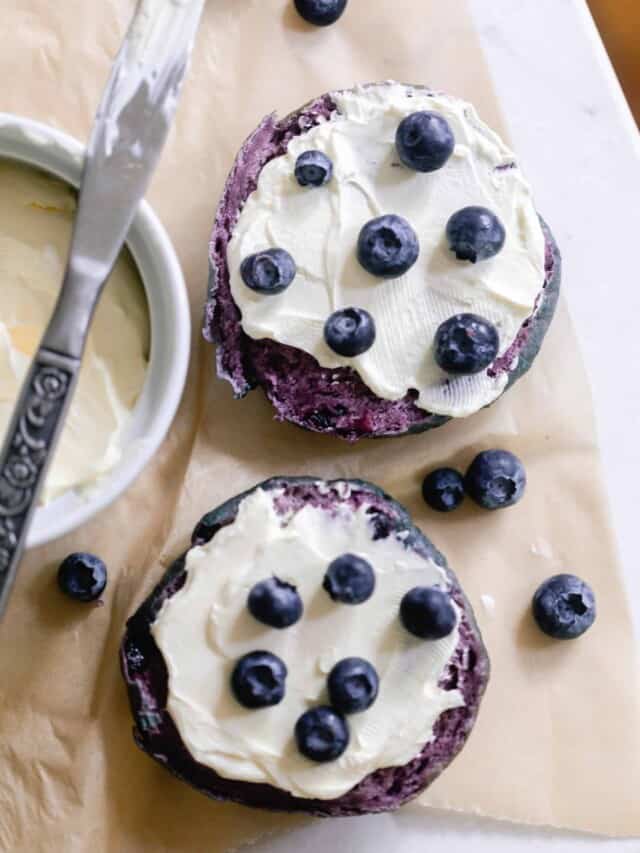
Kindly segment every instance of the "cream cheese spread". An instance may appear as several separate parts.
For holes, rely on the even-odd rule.
[[[399,620],[399,605],[404,594],[416,585],[447,585],[445,572],[433,562],[408,549],[394,536],[375,541],[366,504],[358,510],[341,510],[336,516],[310,505],[282,517],[273,506],[280,493],[258,489],[243,500],[233,523],[221,529],[208,544],[190,550],[186,559],[186,582],[182,589],[166,600],[151,630],[168,668],[168,709],[190,754],[225,778],[270,784],[302,798],[330,799],[341,796],[374,770],[409,763],[432,738],[434,723],[443,711],[464,705],[462,694],[437,686],[459,640],[459,628],[440,641],[419,640],[407,632]],[[327,702],[326,678],[337,661],[354,655],[372,662],[381,679],[378,700],[366,711],[348,717],[352,737],[346,751],[337,761],[316,765],[298,752],[293,736],[296,721],[307,709]],[[259,649],[279,655],[288,668],[285,697],[279,705],[259,710],[246,710],[233,697],[229,679],[235,662],[245,654]],[[253,619],[247,608],[247,595],[254,584],[273,575],[296,586],[305,605],[301,621],[283,631],[270,628]],[[372,598],[357,606],[333,603],[321,585],[329,562],[346,551],[366,558],[374,568],[377,584]]]
[[[531,315],[544,281],[544,238],[529,188],[505,143],[480,120],[473,106],[456,98],[392,83],[370,87],[360,87],[332,95],[338,109],[331,119],[292,139],[285,154],[267,163],[237,222],[228,252],[232,295],[241,312],[243,330],[254,339],[268,338],[307,351],[324,367],[352,366],[377,397],[398,401],[414,388],[418,393],[417,405],[428,412],[457,417],[468,416],[496,399],[506,387],[507,375],[450,376],[443,372],[434,359],[433,340],[440,323],[457,313],[476,313],[495,324],[500,335],[500,356],[511,346],[524,320]],[[407,219],[418,235],[421,251],[417,262],[404,276],[391,280],[374,278],[361,267],[355,254],[359,232],[368,220],[391,212]],[[403,117],[420,110],[433,110],[447,118],[456,139],[454,153],[442,169],[425,175],[401,166],[395,148],[395,133]],[[506,227],[506,243],[497,257],[474,264],[457,260],[446,244],[445,225],[453,213],[472,204],[490,208]],[[366,309],[374,318],[378,334],[372,348],[356,358],[340,357],[326,345],[323,335],[324,323],[333,311],[352,306]],[[246,287],[239,273],[243,258],[274,246],[288,250],[299,270],[290,288],[278,295],[262,296]],[[294,177],[296,157],[312,148],[322,151],[333,161],[334,178],[322,188],[301,188]]]
[[[70,489],[89,486],[111,470],[121,458],[123,434],[144,382],[148,365],[150,329],[147,305],[141,280],[130,256],[125,252],[121,257],[102,295],[92,326],[77,388],[56,454],[43,489],[42,500],[45,504]],[[63,182],[28,167],[0,159],[0,437],[5,433],[24,377],[53,309],[61,284],[76,206],[76,192]]]

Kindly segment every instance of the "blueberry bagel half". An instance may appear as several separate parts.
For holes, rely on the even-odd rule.
[[[472,729],[489,676],[489,661],[470,605],[445,559],[413,523],[404,508],[374,485],[358,480],[323,481],[310,478],[272,478],[205,515],[194,530],[191,548],[175,562],[147,600],[128,621],[121,649],[121,665],[134,719],[134,737],[139,747],[178,777],[210,797],[262,808],[327,816],[357,815],[394,810],[423,791],[459,753]]]
[[[230,382],[238,398],[261,386],[279,418],[310,430],[351,440],[419,432],[474,413],[494,402],[532,366],[551,322],[560,290],[561,258],[552,233],[536,211],[530,189],[510,148],[480,119],[471,104],[423,87],[387,82],[327,93],[284,119],[268,115],[244,143],[233,166],[220,202],[209,247],[210,275],[203,336],[217,347],[217,374]]]

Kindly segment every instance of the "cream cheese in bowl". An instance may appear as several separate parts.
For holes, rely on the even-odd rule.
[[[42,545],[77,528],[125,491],[159,450],[176,413],[186,381],[191,339],[190,310],[182,271],[170,239],[147,202],[140,203],[121,256],[103,292],[93,322],[76,392],[27,540],[28,547]],[[35,352],[60,289],[82,173],[84,149],[78,141],[54,129],[22,117],[0,113],[0,436],[2,440],[31,355]]]
[[[69,490],[91,487],[121,460],[125,430],[143,387],[148,366],[150,342],[149,318],[145,294],[138,272],[128,252],[124,252],[106,286],[94,318],[77,387],[56,454],[43,488],[41,502],[47,503]],[[76,195],[69,185],[34,168],[3,159],[0,163],[0,434],[6,432],[21,385],[53,309],[62,279],[76,206]]]

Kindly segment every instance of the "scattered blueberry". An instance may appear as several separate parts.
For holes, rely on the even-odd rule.
[[[458,508],[464,500],[464,480],[461,474],[454,469],[445,467],[431,471],[423,480],[422,492],[424,499],[428,506],[439,512],[450,512]]]
[[[433,172],[443,167],[450,157],[455,147],[455,138],[450,126],[444,117],[435,112],[427,111],[421,111],[409,115],[400,123],[396,135],[396,147],[400,158],[405,166],[420,172]]]
[[[107,569],[105,563],[97,556],[87,553],[73,553],[66,557],[59,567],[57,577],[58,584],[62,592],[76,600],[86,602],[94,601],[102,595],[107,583]]]
[[[248,708],[254,709],[277,705],[284,698],[287,668],[283,661],[275,655],[265,651],[255,651],[244,656],[237,662],[231,676],[231,687],[239,703]]]
[[[293,281],[297,271],[295,263],[290,254],[283,249],[273,248],[249,256],[242,261],[240,272],[244,282],[250,289],[265,295],[274,295],[283,292]]]
[[[346,357],[355,357],[367,351],[373,345],[376,335],[375,320],[365,309],[351,307],[335,311],[325,323],[324,334],[325,341],[330,348],[339,355]]]
[[[415,264],[420,250],[418,238],[413,228],[405,219],[394,214],[387,214],[374,219],[365,224],[360,233],[358,241],[358,259],[363,268],[374,276],[386,278],[396,278],[404,274]]]
[[[295,727],[295,735],[299,751],[306,757],[313,761],[320,762],[328,762],[336,759],[343,754],[348,745],[350,736],[348,725],[344,717],[329,707],[320,706],[304,713],[298,720]]]
[[[435,360],[444,371],[453,374],[468,375],[481,372],[491,365],[498,355],[500,343],[496,326],[474,313],[456,314],[441,324],[436,333],[435,340]]]
[[[331,180],[333,173],[333,166],[332,162],[323,152],[316,150],[310,150],[301,154],[297,159],[295,167],[295,176],[299,184],[304,187],[308,186],[319,187],[327,183]]]
[[[559,574],[548,579],[537,590],[533,599],[533,615],[538,625],[543,632],[556,639],[574,639],[580,636],[590,628],[596,617],[596,603],[593,591],[587,583],[572,574]]]
[[[295,0],[295,5],[296,9],[302,18],[309,23],[318,26],[327,26],[336,22],[344,12],[347,4],[347,0]]]
[[[436,587],[416,587],[406,593],[401,602],[400,611],[401,620],[405,628],[412,634],[422,639],[437,640],[449,635],[454,629],[456,622],[456,614],[448,594]]]
[[[469,206],[458,211],[451,216],[446,227],[446,233],[450,248],[455,254],[458,260],[469,261],[473,263],[490,258],[498,254],[504,245],[506,235],[504,227],[496,215],[486,208],[479,206]]]
[[[280,629],[286,628],[296,623],[301,617],[303,610],[303,602],[295,586],[272,577],[255,584],[248,595],[247,605],[249,610],[255,619],[269,626]]]
[[[495,449],[482,452],[473,461],[465,476],[465,488],[470,497],[483,508],[493,510],[505,508],[516,504],[523,496],[526,485],[526,473],[523,465],[519,458],[509,451]]]
[[[375,575],[372,566],[365,560],[353,554],[347,553],[333,560],[329,566],[324,578],[323,586],[332,600],[346,604],[355,605],[363,603],[372,596],[375,586]]]
[[[335,665],[328,676],[328,691],[332,707],[343,714],[351,714],[366,710],[374,703],[378,695],[379,683],[379,677],[374,667],[366,660],[356,657],[350,657],[342,660]]]

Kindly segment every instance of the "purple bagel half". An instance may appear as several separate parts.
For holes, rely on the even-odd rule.
[[[236,397],[241,398],[254,388],[261,386],[279,418],[311,431],[335,435],[353,442],[364,437],[389,437],[424,431],[445,424],[451,418],[426,412],[416,405],[417,391],[411,389],[402,400],[392,401],[379,398],[366,386],[356,371],[348,367],[322,368],[315,358],[302,350],[267,339],[255,340],[246,335],[241,326],[241,315],[231,293],[227,249],[244,203],[256,188],[260,172],[270,160],[286,153],[289,141],[330,117],[337,109],[331,94],[326,94],[280,121],[274,114],[265,118],[242,146],[227,181],[218,209],[209,248],[210,276],[203,331],[205,339],[217,345],[217,374],[231,383]],[[545,276],[534,312],[524,323],[519,334],[507,353],[491,366],[491,373],[509,373],[508,388],[529,369],[539,350],[554,315],[561,281],[561,261],[558,247],[548,226],[542,222],[546,245]]]
[[[135,722],[133,733],[138,746],[175,775],[210,797],[265,809],[309,813],[320,816],[351,816],[393,810],[418,795],[438,776],[462,748],[473,726],[489,676],[489,660],[470,606],[454,574],[448,568],[445,559],[414,525],[403,507],[375,486],[362,481],[320,481],[309,478],[273,478],[254,488],[284,490],[277,507],[283,513],[310,503],[331,513],[346,506],[355,510],[363,504],[367,504],[375,539],[400,535],[407,548],[433,560],[447,572],[449,591],[461,609],[460,640],[440,682],[442,689],[460,689],[466,705],[442,713],[436,722],[433,737],[416,757],[404,766],[381,769],[369,775],[343,796],[330,800],[299,798],[272,786],[222,778],[210,768],[195,761],[185,746],[167,709],[168,679],[166,665],[150,631],[163,603],[181,588],[186,579],[184,555],[175,562],[150,596],[128,621],[121,649],[121,665]],[[194,531],[193,546],[204,544],[235,519],[239,505],[249,491],[205,515]],[[345,497],[344,482],[351,487]]]

